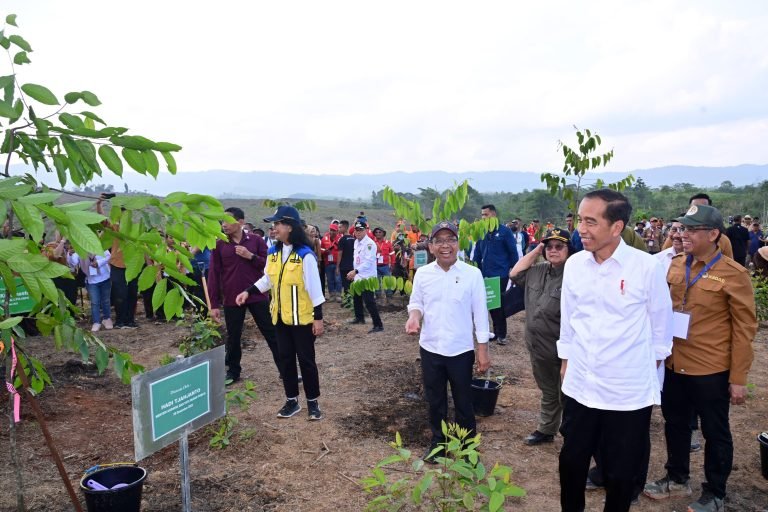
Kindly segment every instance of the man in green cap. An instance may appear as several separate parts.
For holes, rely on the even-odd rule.
[[[692,491],[689,482],[691,415],[695,409],[701,419],[701,428],[705,441],[704,469],[705,477],[700,498],[688,507],[688,512],[723,511],[727,478],[732,470],[733,443],[729,425],[729,406],[745,404],[747,377],[753,359],[752,344],[757,328],[754,298],[748,271],[722,252],[717,245],[724,231],[722,215],[715,207],[693,204],[683,217],[677,219],[683,226],[682,240],[684,253],[674,257],[667,276],[674,310],[673,344],[672,353],[666,360],[665,379],[661,405],[665,421],[665,434],[667,449],[666,476],[645,486],[644,494],[653,499],[690,495]]]

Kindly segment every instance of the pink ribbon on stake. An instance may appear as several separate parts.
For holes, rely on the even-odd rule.
[[[16,369],[17,361],[17,357],[15,349],[15,340],[11,337],[11,345],[10,349],[12,357],[12,363],[10,375],[10,382],[6,381],[6,387],[9,393],[13,396],[14,408],[14,422],[19,424],[20,420],[21,398],[19,393],[13,385],[14,376]]]

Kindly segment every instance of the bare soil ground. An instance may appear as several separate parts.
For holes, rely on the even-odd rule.
[[[256,383],[260,398],[246,411],[235,411],[240,423],[231,446],[224,450],[209,448],[206,430],[198,430],[190,439],[193,509],[198,512],[295,511],[356,511],[364,509],[367,497],[355,482],[367,474],[374,463],[391,453],[387,444],[398,430],[411,448],[421,454],[429,437],[423,400],[417,338],[404,335],[405,313],[402,308],[388,308],[383,314],[385,332],[368,337],[369,325],[346,326],[351,314],[334,303],[326,308],[327,332],[317,342],[324,420],[307,422],[305,410],[287,421],[274,416],[284,400],[282,388],[265,343],[251,321],[246,321],[243,377]],[[113,375],[98,376],[70,354],[55,352],[50,338],[32,338],[27,346],[47,363],[55,385],[40,397],[45,415],[75,486],[86,468],[98,464],[133,460],[130,386],[122,385]],[[558,454],[563,439],[540,447],[526,447],[521,439],[535,428],[540,394],[531,375],[528,355],[522,340],[524,313],[508,319],[511,344],[491,347],[494,373],[507,376],[494,416],[478,419],[483,439],[481,449],[486,466],[498,461],[514,467],[514,480],[528,491],[527,497],[511,502],[507,510],[534,511],[559,511]],[[755,342],[755,360],[749,380],[755,386],[746,406],[732,408],[731,421],[735,447],[734,469],[729,482],[729,510],[749,512],[768,509],[768,482],[761,477],[757,435],[768,428],[768,356],[766,329],[761,329]],[[34,511],[63,511],[72,509],[30,407],[25,403],[19,433],[28,510]],[[187,331],[172,324],[155,325],[144,321],[139,311],[140,329],[103,332],[103,339],[133,353],[137,362],[154,369],[163,353],[177,354],[176,344]],[[180,511],[178,447],[174,444],[140,462],[150,472],[145,484],[142,511]],[[15,510],[14,478],[8,454],[8,429],[5,417],[0,428],[0,511]],[[657,409],[652,420],[652,456],[650,474],[654,479],[663,473],[664,452],[663,421]],[[642,498],[634,512],[684,510],[688,499],[657,503]],[[696,490],[703,476],[703,452],[692,454],[692,484]],[[587,511],[602,510],[603,491],[587,492]]]

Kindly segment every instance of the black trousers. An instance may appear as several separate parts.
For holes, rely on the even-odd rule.
[[[227,330],[227,337],[225,363],[233,377],[239,378],[241,371],[240,363],[242,354],[241,339],[246,311],[250,312],[257,326],[264,337],[272,354],[276,366],[280,371],[275,330],[270,315],[268,301],[258,301],[260,302],[247,303],[242,306],[224,306],[225,323]]]
[[[585,508],[585,483],[589,468],[590,459],[598,448],[602,454],[611,454],[611,457],[602,457],[602,462],[606,491],[605,512],[629,512],[638,476],[642,471],[645,457],[645,449],[649,442],[651,406],[632,411],[619,411],[603,410],[586,407],[567,395],[563,395],[564,405],[563,420],[560,431],[564,438],[564,442],[559,459],[561,494],[561,509],[565,512],[583,512]]]
[[[122,325],[130,324],[135,322],[135,312],[138,296],[138,282],[136,278],[128,282],[126,280],[126,268],[111,266],[110,270],[111,272],[110,276],[112,281],[111,296],[111,302],[115,309],[116,319],[116,325]]]
[[[691,428],[690,424],[693,411],[699,414],[701,425],[701,431],[705,441],[704,460],[704,470],[706,481],[703,485],[719,498],[724,498],[726,494],[726,483],[732,468],[733,452],[733,444],[729,424],[729,408],[730,404],[729,371],[703,376],[682,375],[666,369],[665,382],[662,397],[662,410],[665,421],[665,434],[667,449],[667,462],[665,466],[670,478],[679,483],[686,482],[689,478]]]
[[[474,435],[476,428],[476,423],[472,399],[471,383],[475,354],[473,349],[455,356],[443,356],[420,348],[421,363],[425,393],[425,397],[428,403],[429,422],[432,433],[432,445],[445,441],[441,426],[442,421],[448,422],[448,414],[447,385],[449,382],[455,409],[455,423],[470,431],[470,435]]]
[[[501,307],[496,309],[490,310],[490,313],[493,325],[493,331],[497,339],[502,338],[506,338],[507,334],[507,327],[506,320],[507,316],[505,313],[505,293],[509,278],[506,276],[500,276],[500,289]]]
[[[63,292],[65,296],[73,305],[77,306],[77,297],[78,287],[76,279],[70,279],[63,277],[58,277],[53,279],[54,285]]]
[[[351,268],[347,269],[343,269],[339,266],[339,273],[342,285],[343,293],[349,293],[349,289],[352,282],[345,276],[353,269]]]
[[[353,300],[355,317],[358,319],[364,319],[363,302],[370,315],[374,326],[375,327],[384,327],[379,314],[373,292],[369,291],[363,291],[361,295],[354,295]]]
[[[279,364],[285,392],[287,398],[298,397],[299,393],[296,363],[297,357],[303,380],[303,386],[307,400],[313,400],[318,398],[320,394],[318,370],[315,359],[315,336],[312,331],[312,324],[295,326],[288,326],[279,319],[275,329],[276,329]]]

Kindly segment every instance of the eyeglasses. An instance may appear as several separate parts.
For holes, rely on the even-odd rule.
[[[439,246],[447,246],[452,245],[458,242],[458,239],[454,237],[451,237],[447,238],[434,239],[430,242],[434,245]]]
[[[669,233],[681,233],[685,231],[685,229],[681,227],[672,227],[670,228],[669,229]]]
[[[717,228],[705,227],[690,227],[682,226],[684,227],[677,228],[680,233],[702,231],[710,231]]]
[[[551,243],[545,245],[545,250],[552,251],[559,251],[563,250],[568,247],[567,246],[566,244],[558,243],[560,244]]]

